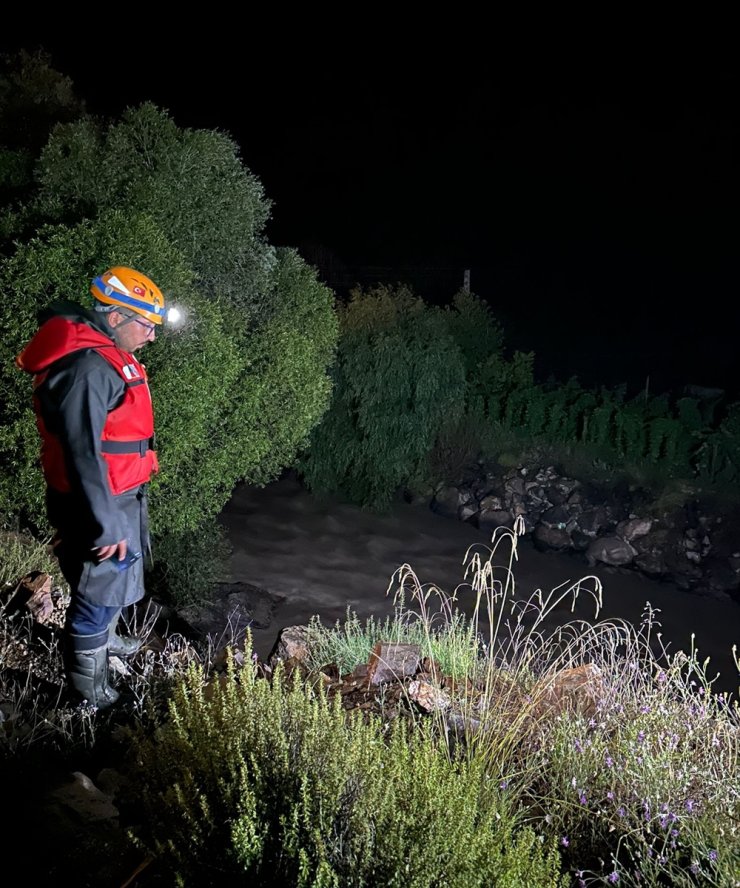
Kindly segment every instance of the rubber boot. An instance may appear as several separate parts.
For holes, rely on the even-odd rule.
[[[127,657],[132,656],[138,652],[142,646],[143,642],[141,639],[130,636],[119,636],[116,631],[121,612],[119,611],[110,624],[109,631],[108,652],[110,656]]]
[[[118,692],[109,685],[108,674],[108,650],[107,645],[96,649],[83,651],[74,651],[68,654],[67,671],[67,678],[73,690],[89,704],[101,710],[106,709],[116,703],[120,696]]]

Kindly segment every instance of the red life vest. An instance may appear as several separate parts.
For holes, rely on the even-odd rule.
[[[118,348],[111,339],[87,324],[58,315],[45,322],[17,360],[18,366],[34,375],[34,390],[42,384],[53,364],[70,354],[85,349],[92,349],[108,362],[121,377],[126,387],[122,402],[109,412],[102,432],[100,450],[108,468],[108,481],[112,494],[117,495],[149,481],[159,468],[154,445],[154,432],[152,403],[145,369],[133,355]],[[47,484],[59,492],[69,492],[71,487],[61,441],[45,427],[38,399],[33,397],[37,426],[42,439],[41,463]]]

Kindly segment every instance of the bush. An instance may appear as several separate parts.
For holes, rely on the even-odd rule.
[[[312,435],[309,449],[299,465],[309,486],[315,490],[341,493],[356,503],[377,508],[387,505],[398,488],[418,473],[442,426],[463,411],[466,378],[460,352],[448,331],[443,311],[427,306],[406,287],[391,288],[380,286],[368,291],[354,290],[349,304],[339,309],[340,338],[334,376],[334,396],[329,410]]]
[[[202,527],[179,533],[166,533],[153,539],[153,561],[151,569],[147,573],[147,589],[149,593],[166,599],[178,608],[205,601],[223,575],[223,566],[228,558],[230,551],[223,526],[214,521],[207,521]]]
[[[53,219],[0,264],[2,336],[0,340],[0,457],[9,469],[0,481],[0,509],[44,530],[43,483],[38,467],[39,444],[31,408],[31,381],[13,367],[13,359],[36,330],[36,313],[60,298],[89,302],[89,280],[102,269],[119,263],[139,268],[159,283],[169,300],[185,310],[189,321],[179,332],[166,332],[142,354],[150,375],[162,472],[152,481],[152,525],[158,536],[193,532],[222,509],[238,480],[264,484],[290,463],[327,406],[331,387],[327,369],[332,361],[338,332],[332,294],[293,250],[275,250],[261,235],[270,208],[258,181],[240,162],[234,142],[216,132],[181,130],[162,112],[150,105],[128,110],[120,122],[105,126],[89,119],[56,128],[38,167],[39,194],[28,208],[28,218]],[[109,206],[110,194],[116,194],[116,208]]]
[[[295,681],[286,686],[279,669],[272,682],[257,678],[250,661],[239,669],[231,663],[228,675],[205,686],[202,672],[194,666],[174,693],[169,718],[151,739],[141,738],[135,751],[134,796],[144,804],[144,818],[138,837],[159,856],[162,866],[176,870],[180,884],[217,885],[238,875],[256,885],[281,884],[296,886],[410,886],[545,886],[558,884],[558,852],[540,845],[529,830],[517,833],[504,799],[476,762],[450,761],[428,736],[410,733],[398,721],[385,737],[382,723],[343,713],[338,696],[333,703]]]

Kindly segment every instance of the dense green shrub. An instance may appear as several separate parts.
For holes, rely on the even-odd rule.
[[[120,121],[106,123],[90,118],[57,127],[42,154],[37,170],[39,190],[33,209],[44,218],[69,222],[87,218],[106,219],[111,209],[111,195],[115,195],[115,209],[150,215],[184,256],[194,271],[197,288],[206,296],[224,298],[252,317],[270,305],[267,296],[273,287],[274,250],[264,239],[263,230],[271,209],[260,182],[241,162],[237,146],[228,136],[211,130],[192,130],[178,127],[166,112],[147,102],[137,108],[127,108]]]
[[[148,592],[179,607],[204,603],[224,574],[224,564],[231,553],[225,530],[220,523],[211,519],[194,529],[177,533],[154,534],[153,542],[152,561],[147,567],[146,585]]]
[[[460,415],[464,407],[465,377],[461,353],[449,333],[443,312],[424,303],[407,288],[379,286],[367,291],[355,290],[348,304],[339,309],[340,338],[334,376],[334,394],[330,409],[312,435],[310,446],[300,465],[306,480],[312,489],[342,493],[356,503],[379,507],[389,502],[397,488],[416,475],[442,427]]]
[[[89,279],[102,269],[118,263],[140,268],[160,284],[169,300],[185,309],[187,321],[181,330],[162,333],[142,354],[151,379],[162,471],[152,483],[152,523],[157,535],[191,533],[222,508],[238,480],[262,484],[288,465],[329,402],[330,382],[327,371],[333,357],[338,332],[332,294],[293,250],[271,248],[261,233],[270,208],[258,181],[242,165],[233,142],[218,133],[182,130],[151,104],[127,111],[121,123],[104,126],[88,118],[56,129],[38,167],[40,190],[30,209],[35,218],[63,219],[43,226],[0,264],[2,335],[0,339],[0,456],[9,470],[0,480],[0,509],[43,527],[43,484],[37,465],[39,447],[30,406],[31,381],[13,367],[13,359],[35,331],[37,312],[60,298],[89,304]],[[109,194],[116,194],[116,207],[109,206]]]
[[[526,829],[518,832],[496,781],[488,780],[479,762],[452,761],[423,731],[410,731],[399,721],[386,732],[380,721],[346,714],[338,703],[304,687],[296,680],[284,685],[280,671],[270,683],[257,677],[249,659],[246,664],[204,687],[202,672],[194,667],[175,690],[168,719],[151,738],[141,736],[134,752],[135,767],[130,788],[141,816],[138,838],[153,851],[168,871],[176,871],[180,884],[218,885],[241,879],[255,885],[326,886],[330,888],[460,886],[557,886],[559,855]]]
[[[492,358],[503,355],[504,333],[500,324],[495,318],[488,304],[476,295],[464,289],[455,294],[451,304],[444,309],[448,328],[461,353],[469,386],[469,394],[475,396],[481,368]]]

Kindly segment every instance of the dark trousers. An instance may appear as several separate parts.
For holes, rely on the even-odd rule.
[[[110,628],[113,621],[117,622],[121,611],[121,607],[96,605],[78,596],[73,596],[66,613],[65,630],[68,641],[73,651],[87,651],[106,646],[108,642]]]

